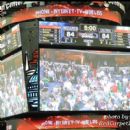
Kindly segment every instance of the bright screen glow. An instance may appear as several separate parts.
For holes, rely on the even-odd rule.
[[[108,110],[106,111],[113,110],[130,110],[130,53],[126,52],[120,52],[98,51],[86,51],[76,50],[54,49],[40,49],[40,111],[63,111],[61,110],[69,111],[75,111],[73,110],[79,111]]]
[[[20,52],[16,54],[11,56],[4,60],[0,62],[0,117],[2,118],[11,116],[27,112],[28,110],[26,94],[25,85],[24,73],[22,59],[22,53]]]

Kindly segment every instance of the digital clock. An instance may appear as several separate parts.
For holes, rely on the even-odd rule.
[[[84,31],[89,31],[96,32],[97,30],[97,26],[95,25],[91,25],[85,24],[87,25],[81,24],[80,27],[81,25],[80,29]]]

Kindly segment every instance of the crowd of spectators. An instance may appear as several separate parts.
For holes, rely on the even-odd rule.
[[[0,106],[0,117],[6,117],[16,115],[18,114],[27,112],[27,101],[26,96],[24,76],[22,62],[22,58],[21,55],[19,55],[15,57],[4,61],[2,62],[3,66],[3,70],[1,67],[0,72]],[[20,61],[18,62],[21,62],[16,65],[16,59]]]
[[[97,110],[130,110],[130,68],[129,66],[125,66],[115,65],[111,66],[107,65],[107,58],[105,62],[105,64],[98,66],[94,67],[93,68],[92,63],[87,63],[87,62],[83,64],[72,61],[65,62],[63,58],[63,60],[59,61],[55,59],[53,61],[42,57],[40,61],[40,109],[44,111],[48,111],[71,110],[69,111],[75,110],[79,111],[90,110],[90,111]]]

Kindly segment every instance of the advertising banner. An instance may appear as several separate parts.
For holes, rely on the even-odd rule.
[[[119,13],[115,11],[111,11],[107,9],[107,11],[105,8],[99,9],[101,8],[94,8],[87,5],[76,7],[78,6],[73,6],[69,4],[54,4],[56,5],[51,5],[40,7],[31,8],[21,9],[21,10],[16,12],[9,16],[5,17],[3,17],[0,23],[0,28],[4,28],[3,27],[13,23],[21,22],[24,21],[39,18],[56,17],[66,17],[70,16],[72,17],[74,16],[79,17],[83,17],[98,18],[108,20],[121,24],[121,17]]]
[[[36,119],[30,118],[21,119],[17,120],[17,122],[15,121],[8,122],[8,127],[10,130],[14,129],[13,130],[17,128],[17,130],[43,130],[57,129],[68,128],[66,129],[75,128],[114,128],[118,128],[117,123],[117,117],[113,118],[109,118],[109,116],[93,116],[83,115],[80,115],[76,116],[52,116],[45,118]],[[13,122],[15,122],[15,128],[10,124],[14,124]]]
[[[28,106],[30,111],[38,111],[39,109],[39,93],[38,76],[39,67],[38,63],[39,59],[38,60],[39,55],[38,50],[38,22],[36,21],[33,21],[29,22],[25,22],[20,24],[21,34],[22,49],[23,53],[23,61],[25,66],[24,67],[26,78],[27,95],[28,101]]]

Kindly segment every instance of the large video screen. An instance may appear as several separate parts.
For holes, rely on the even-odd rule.
[[[130,53],[126,52],[120,52],[88,50],[82,51],[84,50],[78,50],[56,49],[46,49],[42,48],[40,51],[40,110],[43,111],[99,111],[103,111],[126,110],[130,110]]]
[[[11,52],[20,47],[21,47],[21,40],[20,29],[19,25],[15,25],[17,26],[12,27],[10,30],[5,33],[1,35],[0,36],[0,56],[2,56],[6,55]]]
[[[22,53],[20,52],[16,54],[11,56],[0,62],[0,118],[3,118],[19,114],[23,113],[28,112],[27,100],[26,96],[25,83],[24,74],[22,58]]]

